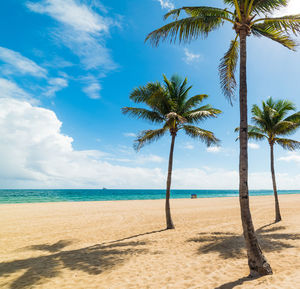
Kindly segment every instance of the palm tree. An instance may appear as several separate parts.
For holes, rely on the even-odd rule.
[[[246,46],[247,37],[252,34],[257,37],[266,37],[281,44],[289,49],[294,50],[297,44],[290,37],[290,32],[297,34],[300,30],[300,15],[293,15],[278,17],[269,17],[265,16],[283,7],[287,6],[288,0],[223,0],[224,4],[229,6],[225,9],[205,6],[193,7],[184,7],[169,11],[165,16],[166,19],[172,16],[174,21],[154,31],[147,36],[146,41],[149,40],[153,45],[157,46],[159,42],[168,39],[172,42],[189,42],[201,36],[206,37],[210,32],[215,30],[225,23],[231,23],[236,34],[230,45],[229,49],[221,60],[219,68],[221,86],[226,97],[232,100],[236,87],[235,72],[238,60],[240,58],[239,98],[240,106],[240,149],[239,172],[239,196],[241,211],[241,217],[248,258],[248,263],[250,270],[250,276],[259,276],[272,274],[272,270],[261,250],[255,233],[249,206],[248,179],[248,155],[247,140],[248,136],[247,111],[247,81],[246,72],[247,44]],[[179,18],[180,14],[184,11],[188,16],[180,19]]]
[[[192,86],[187,86],[187,79],[182,80],[181,78],[175,75],[169,80],[163,74],[164,83],[155,82],[151,82],[141,87],[135,88],[130,95],[130,99],[137,103],[144,103],[149,109],[144,108],[126,107],[122,108],[123,113],[140,119],[144,119],[156,124],[162,124],[161,128],[153,130],[146,130],[141,132],[138,136],[135,143],[135,149],[138,150],[147,144],[157,140],[168,132],[171,134],[171,144],[169,157],[168,170],[166,189],[166,197],[165,208],[167,229],[175,229],[171,216],[170,207],[170,194],[174,146],[177,133],[182,130],[190,137],[203,141],[206,145],[217,144],[219,141],[212,132],[205,130],[193,125],[208,118],[215,117],[222,111],[214,108],[209,105],[200,106],[201,102],[209,96],[204,94],[198,95],[188,98],[188,93]]]
[[[293,133],[300,125],[300,111],[297,112],[287,117],[288,112],[297,110],[295,106],[292,102],[285,100],[274,101],[271,97],[266,102],[262,101],[262,110],[257,105],[253,105],[251,112],[253,116],[252,119],[255,125],[248,125],[248,138],[258,140],[267,140],[270,146],[270,156],[272,181],[275,200],[275,222],[281,221],[281,217],[278,198],[274,166],[274,145],[277,144],[284,148],[292,151],[296,149],[300,148],[300,142],[284,137]],[[239,131],[238,127],[235,131]]]

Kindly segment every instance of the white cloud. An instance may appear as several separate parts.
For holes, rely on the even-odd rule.
[[[160,3],[161,7],[161,8],[166,9],[167,9],[171,10],[175,8],[174,4],[170,1],[168,0],[156,0]]]
[[[256,150],[260,148],[260,146],[258,144],[249,142],[248,145],[249,148],[252,149]]]
[[[134,133],[130,132],[127,132],[122,134],[126,137],[134,137],[138,136]]]
[[[183,169],[174,169],[172,179],[172,187],[180,189],[185,189],[189,188],[198,189],[225,189],[236,188],[238,185],[238,175],[237,171],[228,171],[220,169],[209,170],[202,168],[203,169],[193,168],[185,168]]]
[[[54,58],[49,60],[45,62],[44,61],[44,66],[50,67],[53,68],[63,68],[61,69],[66,68],[74,66],[74,64],[72,62],[68,61],[63,58],[59,56],[55,56]]]
[[[286,156],[282,157],[279,158],[280,161],[291,162],[295,162],[300,164],[300,154],[296,152],[288,152],[288,154]]]
[[[81,4],[77,1],[71,0],[44,0],[36,3],[30,2],[27,3],[27,7],[34,12],[42,14],[46,14],[52,17],[58,21],[75,29],[75,30],[82,31],[90,33],[107,32],[108,30],[108,25],[105,19],[96,13],[91,10],[87,5]]]
[[[109,51],[105,46],[104,36],[107,35],[111,26],[117,25],[117,23],[110,18],[101,16],[93,10],[87,5],[74,0],[43,0],[37,3],[27,2],[27,6],[31,11],[42,14],[45,14],[53,18],[61,24],[60,28],[54,32],[58,40],[70,49],[78,56],[86,69],[92,69],[101,68],[107,70],[114,70],[117,66],[112,59]]]
[[[234,189],[238,190],[238,180],[239,176],[237,170],[226,170],[218,168],[187,168],[183,169],[176,169],[173,171],[172,182],[172,187],[179,189],[188,189],[186,188],[195,189]],[[272,189],[272,181],[270,172],[253,172],[249,174],[249,190],[257,190],[261,189],[270,190]],[[300,175],[292,176],[288,174],[277,173],[276,178],[278,186],[278,189],[299,189],[300,185]]]
[[[112,60],[111,52],[106,46],[105,39],[109,34],[110,28],[114,26],[120,26],[120,18],[116,17],[116,20],[109,17],[100,15],[93,7],[100,9],[103,13],[107,13],[102,5],[96,2],[92,5],[88,5],[81,1],[73,0],[43,0],[36,2],[27,2],[27,7],[34,12],[47,15],[51,17],[57,21],[59,25],[51,33],[59,43],[69,48],[79,58],[81,65],[84,70],[97,70],[97,76],[93,76],[93,80],[91,80],[91,76],[86,78],[85,86],[82,90],[92,99],[99,99],[101,87],[99,83],[99,79],[105,76],[107,72],[117,69],[118,65]]]
[[[98,99],[102,96],[100,96],[100,92],[102,88],[99,82],[95,77],[90,75],[90,76],[82,78],[82,79],[85,83],[86,86],[82,89],[91,99]]]
[[[183,148],[191,150],[192,150],[196,147],[194,145],[190,143],[185,143],[187,144],[184,144]]]
[[[48,84],[49,84],[45,91],[44,95],[50,97],[54,96],[56,93],[57,92],[68,86],[68,81],[66,79],[62,78],[51,78],[50,80],[49,78]]]
[[[53,111],[33,106],[27,102],[9,98],[0,100],[0,132],[2,141],[0,143],[0,181],[1,187],[29,187],[34,188],[39,187],[44,188],[51,187],[55,188],[66,187],[77,188],[88,187],[95,188],[104,186],[109,187],[145,187],[145,183],[149,185],[149,180],[156,187],[165,182],[159,178],[164,178],[164,174],[158,169],[134,168],[110,164],[110,163],[104,160],[108,154],[98,151],[75,151],[72,145],[73,139],[61,133],[61,123],[57,118]],[[140,164],[148,161],[161,162],[160,157],[152,155],[142,155],[140,158]]]
[[[16,73],[27,74],[38,77],[46,77],[47,71],[43,68],[38,65],[33,61],[23,56],[19,53],[9,49],[2,47],[0,47],[0,60],[8,65],[4,70],[10,73]]]
[[[217,153],[221,152],[221,147],[215,146],[211,146],[206,148],[207,152],[213,153]]]
[[[137,163],[142,164],[150,162],[158,163],[162,163],[164,160],[165,159],[157,155],[150,154],[148,155],[138,155],[137,159],[136,160]]]
[[[67,28],[61,31],[59,30],[54,33],[59,41],[63,43],[67,47],[71,50],[79,57],[84,69],[88,70],[93,69],[97,69],[99,68],[105,71],[110,71],[115,69],[119,66],[112,60],[110,50],[106,48],[104,44],[99,42],[102,38],[103,43],[103,38],[99,35],[98,37],[81,31],[75,31]]]
[[[203,57],[199,54],[192,53],[189,49],[185,48],[184,51],[185,56],[184,56],[183,60],[188,64],[192,64],[196,62],[199,62],[202,58]]]
[[[45,78],[48,82],[48,86],[41,89],[43,90],[42,94],[46,96],[54,96],[56,92],[68,86],[68,83],[66,79],[60,77],[54,78],[49,78],[47,75],[47,70],[41,67],[31,60],[23,56],[19,53],[0,46],[0,60],[6,63],[6,68],[5,66],[3,70],[5,74],[19,73],[24,74],[28,74],[32,76],[37,77]],[[25,99],[32,99],[28,92],[26,92],[21,88],[13,81],[1,78],[1,90],[0,94],[4,97],[11,97]]]
[[[127,163],[139,165],[153,163],[160,163],[164,162],[164,158],[160,157],[161,156],[151,154],[147,155],[139,154],[135,154],[135,156],[131,155],[129,159],[129,157],[125,158],[110,157],[106,157],[105,160],[111,161],[115,161],[123,163]]]
[[[23,99],[32,100],[32,98],[30,94],[26,92],[21,88],[14,82],[3,78],[0,78],[0,99],[3,98],[14,98]]]
[[[266,189],[271,190],[272,188],[272,183],[271,172],[253,172],[249,174],[249,189]],[[299,190],[300,184],[300,174],[296,175],[292,175],[288,173],[281,173],[277,172],[276,175],[277,188],[280,190]]]
[[[86,150],[80,151],[73,148],[73,139],[61,132],[61,123],[53,111],[39,107],[34,106],[27,102],[3,97],[0,101],[0,133],[1,137],[0,148],[0,187],[5,188],[97,188],[101,187],[116,188],[165,188],[166,171],[158,167],[152,169],[141,166],[150,162],[166,165],[167,160],[155,155],[137,154],[136,162],[140,162],[136,167],[114,164],[109,161],[109,154],[94,150]],[[238,187],[238,171],[213,168],[175,168],[173,172],[172,188],[197,189],[233,189]],[[271,181],[270,172],[258,172],[250,174],[249,185],[251,189],[271,189]],[[300,175],[293,176],[277,173],[278,187],[282,189],[299,189],[300,183]]]

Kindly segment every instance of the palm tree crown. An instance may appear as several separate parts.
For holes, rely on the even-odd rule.
[[[297,112],[289,116],[287,116],[288,113],[296,110],[295,106],[292,102],[285,100],[274,101],[271,97],[266,102],[262,102],[262,109],[257,106],[258,105],[253,105],[251,112],[253,116],[252,119],[255,125],[249,125],[248,134],[249,139],[262,140],[266,139],[269,143],[271,145],[277,144],[281,146],[285,149],[291,150],[300,149],[300,142],[295,140],[290,139],[285,137],[295,132],[300,125],[300,111]]]
[[[161,128],[153,130],[146,130],[141,132],[137,138],[135,148],[138,150],[146,144],[157,140],[168,132],[172,135],[176,135],[179,130],[184,130],[186,134],[193,138],[199,139],[208,145],[217,144],[219,141],[212,132],[200,128],[193,125],[205,119],[217,116],[221,111],[210,106],[212,105],[206,105],[200,106],[201,102],[209,96],[204,94],[198,95],[188,98],[188,93],[193,86],[187,86],[187,78],[182,81],[180,77],[175,75],[169,80],[164,74],[164,83],[152,82],[142,87],[135,88],[130,95],[130,99],[137,103],[144,103],[148,108],[125,107],[122,109],[123,113],[128,114],[134,117],[147,120],[153,123],[162,124]]]
[[[125,107],[121,110],[125,113],[137,118],[149,120],[153,123],[158,123],[162,125],[161,129],[151,130],[146,130],[141,132],[136,141],[135,148],[138,150],[147,143],[153,142],[168,132],[171,134],[171,144],[170,148],[168,170],[166,186],[166,197],[165,208],[167,229],[175,229],[171,215],[170,204],[170,195],[175,139],[178,131],[182,129],[191,137],[200,139],[208,145],[215,144],[219,142],[212,132],[205,130],[193,125],[204,119],[211,117],[216,117],[221,111],[217,109],[213,108],[209,105],[200,106],[200,103],[209,96],[203,94],[194,96],[188,99],[188,93],[192,86],[187,86],[187,79],[181,80],[181,78],[175,75],[169,80],[164,74],[164,84],[158,82],[154,83],[149,83],[145,86],[134,89],[130,96],[131,100],[137,103],[144,103],[150,109],[144,108]]]
[[[275,202],[275,222],[281,221],[281,217],[275,172],[274,159],[274,145],[278,144],[284,148],[292,151],[300,147],[300,142],[285,137],[295,132],[300,125],[300,112],[297,112],[291,115],[287,116],[288,113],[296,110],[294,104],[289,101],[285,100],[274,101],[271,97],[266,102],[262,102],[262,109],[256,105],[253,105],[252,110],[252,120],[255,125],[248,126],[248,138],[258,140],[267,140],[270,147],[270,156],[271,172]],[[238,131],[239,127],[235,130]]]
[[[236,37],[231,41],[229,49],[221,60],[219,68],[221,86],[225,96],[231,100],[234,95],[236,86],[235,72],[239,54],[239,36],[242,30],[248,36],[253,35],[257,37],[266,37],[281,44],[289,49],[294,50],[296,46],[295,42],[290,36],[291,33],[297,34],[300,30],[300,14],[277,17],[269,17],[264,15],[271,15],[274,11],[287,6],[289,0],[224,0],[222,1],[230,7],[225,9],[205,6],[193,7],[184,7],[172,10],[165,14],[165,19],[173,16],[174,21],[152,32],[147,36],[146,41],[149,40],[153,45],[157,46],[161,40],[170,39],[171,43],[177,41],[182,42],[189,42],[196,39],[200,36],[205,37],[212,31],[220,27],[225,23],[231,23],[236,33]],[[187,14],[187,17],[178,19],[183,11]]]

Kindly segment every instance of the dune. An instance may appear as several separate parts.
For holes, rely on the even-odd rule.
[[[0,205],[0,263],[0,288],[16,289],[37,288],[107,289],[142,288],[187,288],[216,289],[243,288],[300,288],[300,195],[280,195],[280,201],[283,221],[274,225],[274,201],[272,196],[252,197],[251,204],[253,219],[262,248],[274,271],[273,275],[255,279],[247,279],[248,272],[247,259],[242,235],[238,198],[184,199],[171,200],[171,207],[176,230],[165,230],[164,200],[54,203]]]

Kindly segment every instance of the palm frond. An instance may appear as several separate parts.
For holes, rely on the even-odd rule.
[[[298,149],[300,149],[300,142],[295,140],[288,139],[282,138],[276,138],[274,142],[278,144],[285,149],[287,149],[291,151]]]
[[[161,84],[158,82],[151,82],[147,84],[147,85],[134,88],[132,92],[130,94],[129,98],[136,103],[140,103],[142,102],[146,103],[157,94],[162,94],[163,92],[163,90]]]
[[[287,0],[254,0],[250,12],[253,12],[259,14],[268,14],[283,7],[287,6],[288,2]]]
[[[296,110],[296,108],[295,104],[290,101],[286,100],[279,100],[276,102],[272,101],[271,103],[272,98],[270,97],[267,101],[266,103],[270,106],[272,106],[280,115],[285,116],[289,110],[290,111]]]
[[[263,110],[262,110],[257,106],[259,105],[253,105],[251,110],[253,117],[252,115],[252,120],[256,125],[258,127],[262,130],[265,131],[267,131],[269,127],[272,127],[270,119],[271,117],[270,115],[271,111],[271,107],[266,105],[264,101],[263,103]]]
[[[179,18],[181,12],[184,11],[189,15],[193,17],[197,17],[200,16],[202,17],[207,16],[205,17],[212,16],[232,20],[230,19],[236,16],[231,12],[225,9],[218,8],[214,7],[204,6],[198,6],[194,7],[188,6],[190,7],[184,7],[177,9],[172,10],[167,13],[164,15],[164,19],[166,19],[172,16],[174,20]]]
[[[254,116],[261,117],[262,117],[262,111],[259,107],[258,105],[254,104],[252,107],[251,112]]]
[[[135,118],[147,120],[154,123],[161,123],[165,120],[160,114],[155,111],[151,111],[146,109],[140,108],[129,107],[125,107],[123,108],[122,109],[122,113],[130,115],[131,117],[135,117]]]
[[[188,123],[195,123],[199,122],[208,118],[216,118],[220,113],[221,115],[222,111],[218,109],[212,108],[211,105],[206,105],[194,110],[192,110],[184,114],[184,116]]]
[[[202,95],[196,95],[188,99],[185,103],[182,108],[182,113],[183,113],[187,112],[200,104],[204,99],[208,97],[208,95],[204,94],[200,94]]]
[[[223,22],[221,18],[217,16],[199,16],[195,17],[189,17],[172,22],[152,32],[146,37],[145,41],[149,41],[154,46],[158,46],[159,42],[167,40],[169,37],[170,43],[174,42],[179,41],[179,43],[184,42],[189,42],[198,38],[199,36],[204,38],[208,36],[208,33],[216,29],[221,26]]]
[[[258,19],[253,22],[254,24],[257,22],[263,21],[263,23],[265,27],[269,27],[277,30],[280,31],[288,33],[293,32],[296,36],[300,31],[300,14],[296,14],[298,15],[289,15],[280,17],[270,18],[264,18]]]
[[[221,60],[221,62],[219,66],[219,71],[221,87],[225,96],[229,99],[231,104],[232,104],[232,99],[234,96],[235,91],[236,87],[235,73],[239,54],[238,49],[239,51],[239,47],[238,34],[234,41],[233,39],[231,42],[229,49]]]
[[[187,78],[185,78],[180,87],[178,93],[178,97],[177,102],[178,100],[178,105],[179,107],[183,107],[184,104],[188,95],[188,93],[192,87],[193,86],[187,86]]]
[[[252,31],[253,35],[259,37],[263,36],[268,38],[279,43],[285,47],[291,50],[295,51],[296,46],[297,46],[296,42],[292,39],[291,39],[289,35],[282,31],[277,29],[276,28],[265,23],[261,23],[257,24],[252,25]]]
[[[248,139],[260,140],[267,139],[267,137],[264,133],[263,130],[262,130],[258,127],[249,125],[248,128]]]
[[[265,134],[263,130],[256,126],[248,125],[248,139],[261,140],[266,139],[268,138]],[[233,131],[238,132],[240,131],[240,128],[238,127]],[[238,137],[237,137],[236,141],[240,138]]]
[[[280,121],[274,125],[273,131],[278,135],[290,135],[294,133],[300,126],[300,122],[296,122],[288,121],[282,120],[284,121]]]
[[[200,128],[195,126],[189,125],[185,125],[181,128],[183,128],[187,135],[195,139],[198,139],[205,143],[207,146],[211,146],[212,144],[216,145],[220,143],[220,140],[216,138],[214,134],[211,132]]]
[[[237,17],[235,18],[240,20],[242,19],[241,12],[241,5],[240,0],[223,0],[225,4],[231,5],[230,6],[235,8],[235,13]]]
[[[134,148],[137,152],[138,151],[145,145],[153,142],[157,140],[163,136],[168,130],[166,126],[162,127],[164,128],[153,130],[147,130],[140,132],[136,140],[135,139]]]
[[[169,91],[170,93],[170,95],[174,95],[175,94],[175,90],[176,82],[174,86],[174,81],[168,79],[164,73],[163,76],[165,85],[165,89]],[[179,79],[175,79],[178,81],[179,81]]]
[[[295,113],[286,118],[285,117],[285,121],[293,122],[296,123],[300,123],[300,111],[299,111]]]

